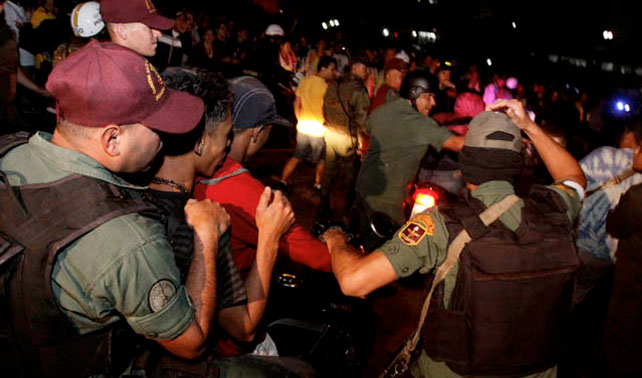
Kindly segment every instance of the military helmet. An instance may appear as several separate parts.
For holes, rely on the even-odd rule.
[[[407,74],[404,78],[401,85],[400,90],[400,96],[405,99],[415,100],[422,94],[431,92],[433,78],[432,80],[430,73],[421,71],[414,71]]]

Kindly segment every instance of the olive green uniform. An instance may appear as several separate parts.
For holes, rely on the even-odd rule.
[[[398,278],[409,276],[415,272],[427,273],[442,263],[446,259],[449,237],[444,216],[440,213],[438,208],[433,208],[409,220],[392,239],[383,244],[378,250],[386,256],[391,264]],[[507,196],[515,193],[512,185],[506,181],[489,181],[480,186],[470,194],[484,203],[488,207],[500,201]],[[461,377],[449,369],[445,363],[432,361],[424,352],[418,362],[413,368],[413,374],[417,376],[434,377]],[[567,216],[572,222],[577,218],[581,205],[580,197],[574,190],[561,184],[557,184],[549,187],[560,195],[568,207]],[[497,220],[512,231],[516,231],[521,222],[524,201],[520,200]],[[447,307],[456,282],[457,268],[450,270],[444,282],[444,300]],[[410,238],[403,234],[406,229],[412,227],[413,222],[421,222],[423,232]],[[556,377],[556,368],[553,368],[528,377]]]
[[[180,335],[192,322],[195,311],[184,286],[180,285],[180,274],[174,263],[172,249],[166,239],[164,227],[159,223],[138,214],[129,214],[108,221],[74,242],[59,254],[52,271],[52,286],[55,298],[59,307],[80,334],[85,334],[102,329],[118,321],[123,317],[135,332],[152,339],[172,339]],[[86,155],[59,147],[51,143],[49,134],[40,133],[33,136],[28,143],[11,150],[0,162],[0,168],[7,174],[11,185],[19,185],[51,182],[73,174],[79,174],[105,181],[124,188],[143,189],[126,182]]]
[[[174,259],[173,249],[167,240],[165,226],[147,217],[135,213],[118,217],[99,226],[75,241],[59,253],[51,274],[52,288],[57,305],[80,335],[103,329],[122,319],[138,334],[150,339],[170,340],[180,336],[193,322],[195,309],[184,286]],[[39,133],[30,138],[29,143],[13,149],[0,160],[0,169],[6,173],[11,185],[18,186],[28,184],[47,183],[75,174],[92,177],[125,188],[142,190],[146,188],[130,184],[106,169],[96,161],[84,154],[62,148],[51,143],[51,134]],[[304,376],[311,369],[302,362],[288,358],[241,356],[211,360],[207,372],[208,376]],[[124,376],[148,376],[145,371],[131,367],[124,372]]]
[[[446,140],[452,136],[449,130],[441,127],[431,118],[425,116],[412,108],[408,100],[402,98],[382,105],[373,112],[367,122],[367,128],[371,135],[369,149],[358,175],[356,186],[357,195],[369,206],[371,211],[383,212],[400,224],[404,222],[402,205],[407,194],[406,185],[415,177],[421,160],[430,145],[439,151]]]

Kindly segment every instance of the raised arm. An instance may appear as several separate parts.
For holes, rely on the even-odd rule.
[[[584,188],[586,187],[586,179],[580,165],[570,153],[546,134],[537,124],[530,119],[524,110],[523,106],[518,100],[496,100],[490,107],[491,110],[502,109],[506,108],[506,113],[517,126],[526,133],[532,142],[552,177],[556,181],[567,180],[571,180],[579,184]]]
[[[245,282],[245,286],[247,294],[247,304],[243,306],[235,306],[221,310],[218,316],[222,327],[233,337],[240,341],[249,342],[254,339],[257,327],[264,313],[268,297],[273,269],[278,253],[279,242],[282,236],[294,223],[294,213],[289,202],[280,191],[272,191],[270,187],[265,187],[256,210],[255,220],[259,231],[256,257],[253,265]]]

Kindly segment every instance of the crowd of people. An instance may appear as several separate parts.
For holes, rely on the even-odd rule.
[[[597,308],[605,314],[593,354],[601,369],[579,369],[579,376],[642,376],[642,291],[639,229],[642,174],[642,120],[609,118],[604,100],[597,101],[568,83],[558,87],[534,77],[515,77],[509,69],[487,71],[408,46],[347,43],[340,34],[308,44],[307,37],[286,32],[279,24],[262,25],[259,31],[192,9],[181,9],[171,18],[163,16],[150,0],[106,0],[76,4],[65,17],[53,0],[38,3],[0,0],[0,182],[0,360],[9,376],[317,376],[319,369],[313,361],[281,356],[263,321],[277,260],[286,260],[334,275],[343,294],[360,298],[407,276],[426,275],[426,298],[419,324],[392,368],[423,377],[495,376],[528,377],[564,376],[558,366],[565,352],[570,315],[601,287],[610,295]],[[273,127],[284,127],[292,138],[281,142],[294,150],[272,188],[254,177],[244,164],[265,145]],[[314,182],[309,183],[320,199],[315,213],[318,236],[300,225],[288,198],[301,160],[314,164]],[[447,192],[435,206],[411,215],[407,200],[414,184],[431,183]],[[25,89],[56,114],[55,125],[25,116]],[[376,225],[383,219],[395,232],[385,234]]]

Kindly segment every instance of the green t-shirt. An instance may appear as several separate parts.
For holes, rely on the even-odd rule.
[[[59,307],[81,335],[105,328],[123,317],[135,332],[151,339],[173,339],[183,333],[193,321],[195,311],[185,288],[180,282],[180,274],[175,264],[171,247],[166,239],[164,225],[138,214],[129,214],[108,221],[74,242],[59,253],[53,268],[51,280],[54,296]],[[6,173],[12,186],[19,185],[51,182],[75,173],[96,178],[125,188],[144,189],[130,184],[113,174],[91,158],[83,154],[62,148],[51,143],[51,134],[40,133],[33,136],[28,143],[11,150],[0,162],[0,169]]]
[[[398,278],[409,276],[416,272],[427,273],[439,265],[446,259],[449,236],[446,226],[444,216],[440,214],[438,208],[432,208],[421,214],[415,216],[402,226],[392,239],[383,244],[378,250],[388,258]],[[471,196],[481,201],[488,207],[500,201],[510,194],[514,194],[513,186],[508,181],[489,181],[481,185],[471,192]],[[574,189],[559,184],[549,186],[549,188],[559,194],[568,207],[567,218],[572,222],[578,217],[581,206],[581,198]],[[432,377],[460,377],[454,373],[443,363],[434,362],[424,355],[419,362],[419,367],[425,376]],[[498,219],[511,231],[516,231],[521,222],[524,203],[521,199]],[[444,301],[447,306],[456,283],[457,265],[449,272],[444,281]],[[533,375],[533,377],[553,376],[550,369],[545,372]],[[424,230],[411,228],[417,224]]]
[[[434,120],[414,110],[406,99],[399,99],[380,106],[371,114],[367,122],[367,127],[371,135],[369,149],[359,173],[356,186],[357,191],[370,207],[374,211],[384,212],[400,223],[404,222],[402,204],[406,195],[406,185],[415,177],[421,160],[430,145],[439,150],[447,139],[452,135],[447,128],[438,126]]]

